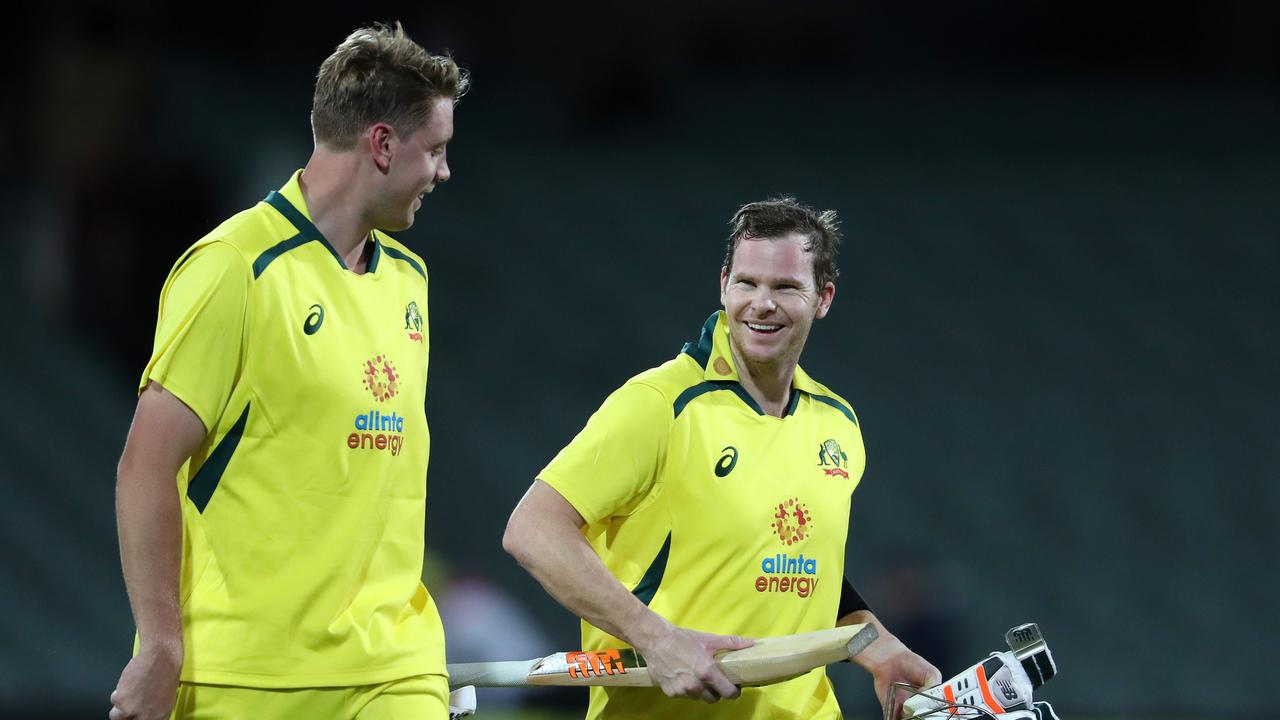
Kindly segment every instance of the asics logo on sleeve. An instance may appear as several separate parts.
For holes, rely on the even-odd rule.
[[[727,446],[721,451],[725,453],[719,460],[714,468],[714,472],[717,477],[726,477],[735,467],[738,456],[738,452],[736,448],[732,446]]]
[[[306,335],[314,335],[320,328],[323,323],[325,315],[323,307],[319,304],[314,304],[309,308],[311,312],[306,318],[303,328]]]

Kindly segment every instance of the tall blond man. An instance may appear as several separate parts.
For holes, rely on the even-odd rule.
[[[445,149],[453,135],[454,107],[470,80],[450,57],[430,54],[396,25],[361,28],[346,38],[319,68],[311,116],[315,147],[308,163],[255,206],[234,215],[180,255],[162,289],[153,354],[141,376],[137,408],[118,469],[117,510],[122,567],[137,628],[136,648],[111,696],[110,718],[447,718],[447,687],[443,633],[434,603],[421,581],[429,437],[424,408],[429,350],[427,273],[423,259],[385,233],[410,228],[426,194],[451,177]]]
[[[882,703],[892,681],[924,686],[941,681],[937,669],[903,645],[876,618],[843,573],[852,492],[860,482],[866,459],[859,421],[847,401],[805,373],[798,363],[814,322],[826,316],[834,302],[839,234],[836,216],[784,198],[744,205],[733,217],[719,284],[722,310],[713,313],[673,360],[635,376],[609,397],[580,432],[539,475],[510,517],[503,545],[563,605],[581,617],[584,649],[631,646],[642,652],[661,689],[592,687],[588,718],[831,719],[842,713],[824,668],[769,687],[736,688],[713,662],[716,652],[750,646],[753,637],[800,633],[857,623],[873,623],[880,637],[852,660],[870,672]],[[709,707],[689,705],[687,697],[716,704]]]

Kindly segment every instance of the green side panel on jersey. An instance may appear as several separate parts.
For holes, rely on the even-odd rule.
[[[632,592],[639,600],[647,606],[651,602],[659,587],[663,578],[671,546],[671,534],[668,533],[664,544],[636,587]]]
[[[209,455],[204,464],[188,484],[187,495],[199,512],[203,513],[219,483],[237,447],[247,423],[250,407],[247,403],[242,415]]]

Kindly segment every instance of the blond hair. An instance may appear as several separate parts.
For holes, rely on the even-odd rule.
[[[449,54],[433,55],[408,37],[400,24],[381,24],[359,29],[350,34],[322,64],[317,75],[311,118],[316,143],[340,151],[353,149],[362,133],[373,123],[386,122],[400,135],[410,135],[430,122],[432,104],[439,98],[459,99],[467,90],[470,82],[467,72],[458,66]]]

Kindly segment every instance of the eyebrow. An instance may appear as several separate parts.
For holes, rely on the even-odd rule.
[[[745,280],[760,284],[761,279],[769,281],[775,285],[782,285],[786,284],[793,285],[797,287],[805,287],[807,283],[803,280],[792,276],[781,276],[762,278],[749,274],[743,273],[739,273],[735,270],[730,276],[732,280],[740,281]]]

